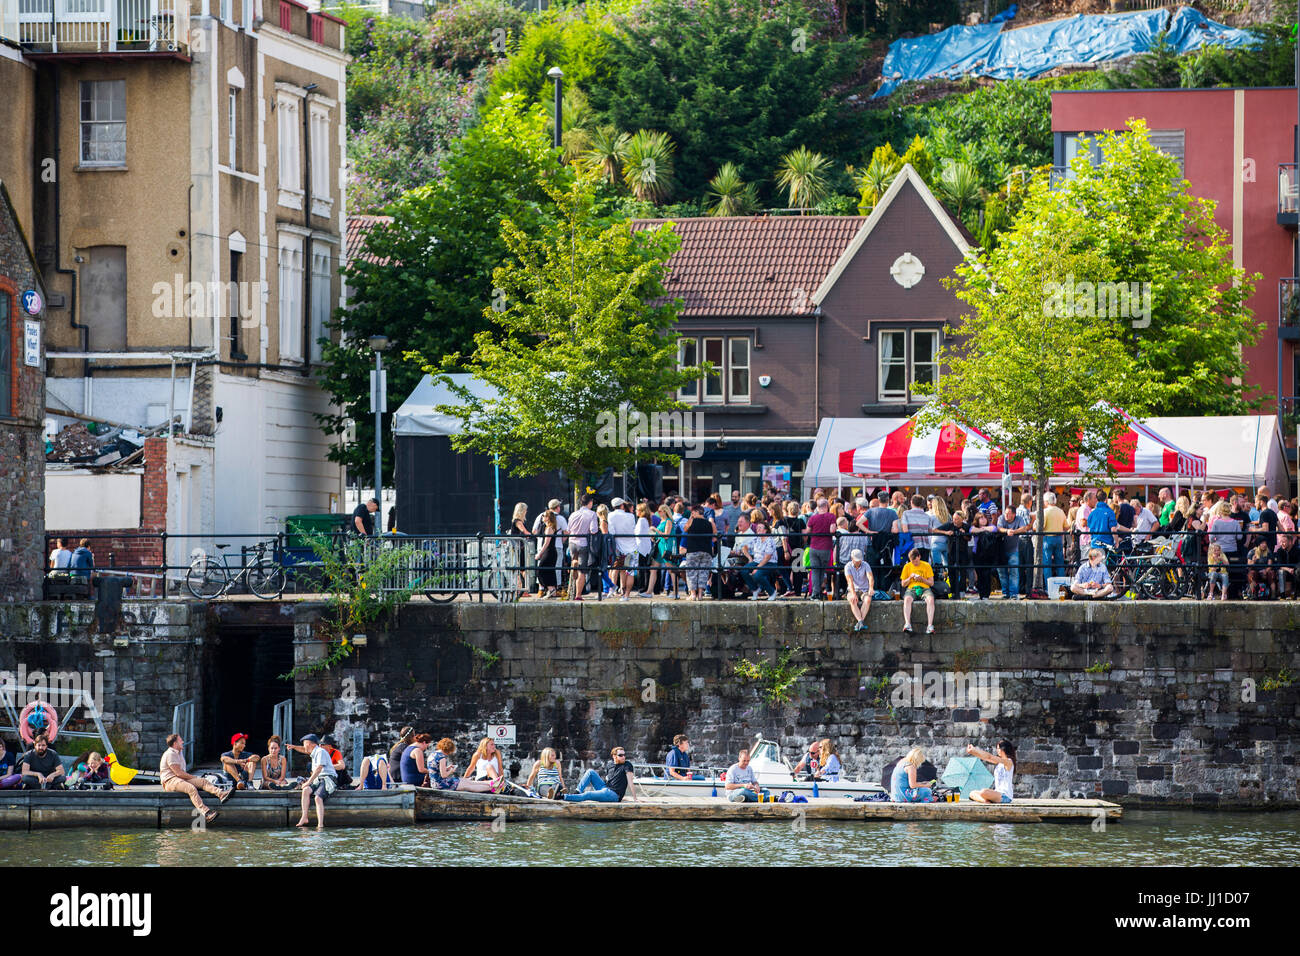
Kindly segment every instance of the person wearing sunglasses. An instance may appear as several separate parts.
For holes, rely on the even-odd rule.
[[[636,801],[636,796],[633,780],[632,766],[627,760],[625,748],[616,746],[611,751],[612,759],[604,779],[593,769],[588,769],[583,775],[575,793],[564,794],[564,800],[571,802],[621,802],[625,797],[630,801]]]

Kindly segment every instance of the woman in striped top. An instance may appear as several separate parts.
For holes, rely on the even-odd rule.
[[[547,799],[561,799],[564,788],[562,777],[562,768],[557,751],[549,747],[542,750],[525,785],[530,789],[535,786],[538,792]]]

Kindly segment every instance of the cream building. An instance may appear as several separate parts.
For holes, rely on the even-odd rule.
[[[345,301],[339,270],[346,219],[344,182],[346,79],[342,21],[292,0],[0,0],[0,76],[7,141],[0,145],[0,169],[47,280],[48,407],[145,428],[177,419],[168,441],[168,532],[199,536],[276,531],[288,515],[336,510],[342,506],[343,471],[325,457],[331,443],[314,417],[331,409],[316,380],[326,320]],[[179,539],[168,559],[176,563],[200,541]],[[50,514],[47,527],[62,528],[58,515]]]

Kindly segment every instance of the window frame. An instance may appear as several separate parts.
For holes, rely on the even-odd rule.
[[[78,168],[124,168],[127,162],[127,130],[125,79],[79,80],[78,120],[79,137]],[[120,159],[87,159],[87,146],[104,146],[104,143],[94,143],[88,140],[87,135],[90,130],[97,127],[114,127],[121,126]],[[95,114],[88,120],[85,116],[88,103],[93,114],[97,113],[96,105],[99,101],[93,94],[98,87],[110,87],[121,92],[121,119],[102,119]],[[115,104],[115,97],[109,101],[110,115]],[[118,144],[115,139],[111,145]]]
[[[228,128],[227,135],[227,163],[229,168],[233,170],[239,170],[239,164],[238,147],[239,143],[238,132],[238,96],[239,90],[233,86],[228,86],[227,117]]]
[[[311,200],[316,204],[332,205],[332,176],[330,170],[330,110],[327,105],[312,99],[308,104],[309,114],[309,130],[311,137]]]
[[[908,356],[909,330],[905,328],[881,328],[876,339],[877,367],[877,402],[884,404],[888,403],[907,404],[910,392]],[[903,371],[904,384],[902,390],[887,392],[884,385],[887,379],[883,343],[887,335],[902,335],[903,347],[900,359],[891,358],[890,367],[901,364]]]
[[[938,357],[942,342],[941,331],[936,329],[913,328],[908,343],[909,347],[908,362],[909,371],[908,380],[908,396],[913,401],[926,400],[928,396],[917,396],[913,388],[920,381],[917,374],[917,368],[921,366],[930,366],[933,370],[933,378],[931,384],[938,385],[941,374],[941,364]],[[916,344],[918,337],[931,337],[933,341],[930,361],[922,363],[917,361],[917,351]]]
[[[720,361],[716,362],[714,373],[698,377],[691,386],[679,388],[677,394],[678,400],[696,405],[748,405],[752,403],[753,387],[753,362],[754,340],[750,335],[701,334],[681,337],[678,344],[678,368],[682,369],[709,359],[707,343],[718,343]],[[746,372],[749,388],[742,393],[734,387],[733,372]],[[742,342],[745,348],[745,364],[733,363],[733,345]],[[718,393],[709,394],[709,382],[718,382]],[[688,361],[685,354],[687,348],[694,351],[694,358]]]
[[[726,338],[722,336],[701,336],[698,353],[704,361],[712,361],[709,357],[709,343],[717,343],[719,360],[713,373],[702,376],[701,383],[701,404],[726,404]],[[710,383],[716,383],[717,394],[710,394]]]
[[[328,246],[316,242],[312,247],[311,280],[311,319],[310,323],[311,341],[304,346],[304,350],[310,355],[310,361],[314,364],[320,364],[323,359],[323,349],[318,340],[328,334],[327,326],[332,310],[330,306],[332,279],[332,253]],[[323,263],[323,271],[318,270],[318,263]]]
[[[278,350],[281,363],[290,362],[300,364],[304,361],[302,336],[303,332],[303,270],[304,242],[302,236],[294,234],[280,234],[278,244],[277,281],[278,313]]]
[[[678,342],[678,370],[698,364],[699,347],[697,338],[692,337],[681,337]],[[701,388],[701,380],[697,378],[692,381],[689,391],[685,386],[678,389],[678,400],[695,404],[699,403]],[[687,360],[684,353],[689,348],[693,354],[691,358]]]
[[[934,328],[893,326],[879,329],[874,342],[876,353],[877,375],[876,403],[906,405],[928,400],[928,396],[920,396],[914,391],[918,382],[917,367],[929,367],[933,369],[933,382],[937,385],[942,375],[942,365],[938,357],[943,344],[942,330]],[[887,378],[883,344],[885,335],[902,335],[903,343],[901,358],[893,357],[887,367],[901,366],[903,370],[904,386],[901,391],[886,391],[885,384]],[[932,342],[931,359],[925,362],[918,362],[916,342],[923,337],[930,338]]]
[[[302,127],[300,111],[301,96],[282,90],[277,93],[276,107],[277,119],[277,169],[278,205],[294,209],[301,209],[304,194],[302,178]]]
[[[727,338],[726,347],[726,376],[727,404],[750,404],[752,394],[752,344],[747,337],[736,336]],[[745,351],[745,360],[743,365],[736,365],[733,348],[736,343],[744,343]],[[735,386],[735,375],[737,371],[744,371],[746,379],[746,387],[742,395]]]

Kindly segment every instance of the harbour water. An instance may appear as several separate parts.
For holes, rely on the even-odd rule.
[[[0,866],[209,866],[496,865],[615,866],[624,865],[835,865],[1280,866],[1300,865],[1300,811],[1261,812],[1127,811],[1123,822],[1098,831],[1086,824],[850,823],[809,821],[802,830],[788,823],[578,822],[517,823],[496,830],[488,823],[446,823],[382,829],[339,828],[322,831],[213,829],[206,832],[145,830],[115,832],[79,829],[0,834]]]

